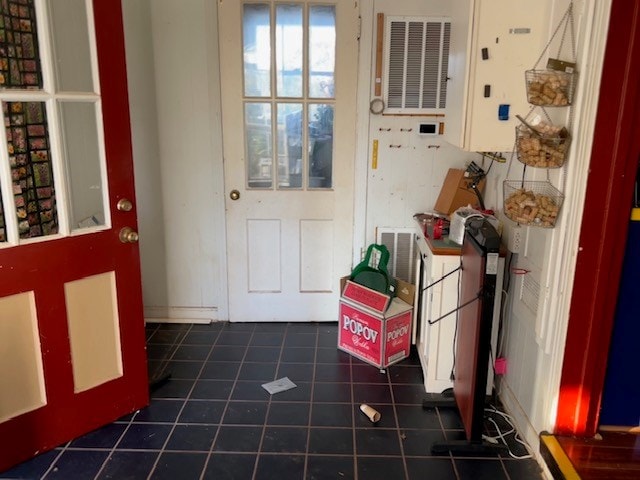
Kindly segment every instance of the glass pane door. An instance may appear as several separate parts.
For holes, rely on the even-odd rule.
[[[333,185],[333,122],[335,98],[334,87],[336,38],[335,5],[309,5],[294,2],[285,4],[270,3],[248,3],[243,6],[243,52],[246,173],[247,189],[284,190],[331,189]]]

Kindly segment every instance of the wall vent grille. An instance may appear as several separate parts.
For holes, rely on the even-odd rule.
[[[377,227],[377,243],[386,246],[390,253],[388,269],[390,274],[397,278],[410,283],[415,283],[415,273],[417,254],[417,248],[414,240],[415,232],[414,228],[397,228]]]
[[[386,21],[385,38],[386,65],[385,94],[386,112],[391,113],[408,112],[417,113],[438,112],[446,107],[446,99],[449,49],[450,43],[450,20],[443,18],[415,17],[399,17],[389,16]]]

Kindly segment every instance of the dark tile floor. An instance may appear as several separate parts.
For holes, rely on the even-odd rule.
[[[440,409],[423,410],[421,404],[424,394],[421,369],[415,355],[387,369],[385,373],[336,349],[337,325],[309,323],[293,324],[236,324],[218,323],[210,325],[147,325],[149,368],[152,375],[170,370],[171,379],[152,392],[151,406],[0,474],[0,479],[169,479],[174,480],[207,479],[259,480],[332,479],[386,480],[411,479],[529,480],[543,478],[537,463],[533,459],[517,460],[505,454],[476,458],[432,455],[429,448],[435,442],[465,438],[457,412]],[[286,376],[296,383],[296,388],[269,396],[260,384]],[[358,410],[361,403],[369,403],[381,413],[381,420],[374,425]],[[516,456],[527,452],[517,444],[515,450]]]

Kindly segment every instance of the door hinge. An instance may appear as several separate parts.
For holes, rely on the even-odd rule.
[[[361,37],[362,21],[362,17],[360,16],[358,16],[358,21],[357,36],[357,40],[359,41]]]

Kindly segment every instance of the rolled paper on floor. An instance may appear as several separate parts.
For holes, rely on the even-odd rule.
[[[376,410],[372,407],[366,404],[361,404],[360,406],[360,410],[367,416],[372,423],[375,423],[379,421],[381,417],[381,414]]]

